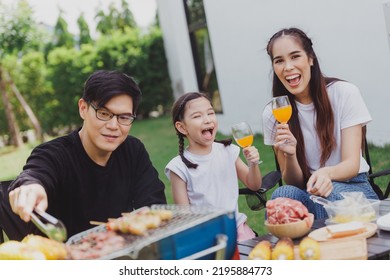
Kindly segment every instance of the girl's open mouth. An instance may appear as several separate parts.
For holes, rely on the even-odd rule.
[[[202,135],[206,137],[207,139],[211,139],[213,136],[213,130],[215,129],[211,128],[207,128],[207,129],[202,130]]]

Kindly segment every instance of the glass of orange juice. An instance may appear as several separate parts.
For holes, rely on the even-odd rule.
[[[251,146],[253,142],[254,137],[251,128],[248,123],[244,122],[239,122],[241,123],[234,124],[232,127],[232,133],[235,140],[237,144],[243,148]]]
[[[290,119],[292,115],[292,107],[290,103],[289,99],[287,95],[282,95],[284,96],[280,96],[272,98],[271,102],[272,106],[272,113],[277,122],[281,123],[282,124],[286,124]],[[275,145],[276,143],[275,136],[276,138],[276,122],[275,122],[271,137],[273,142],[271,145]],[[289,144],[289,141],[285,140],[284,144]],[[269,144],[268,141],[267,144]]]
[[[253,145],[254,136],[251,128],[248,123],[244,122],[239,122],[241,123],[234,124],[232,127],[232,133],[234,138],[236,142],[240,147],[245,148]],[[249,168],[258,164],[262,164],[262,161],[258,161],[257,163],[249,163]]]
[[[274,97],[272,100],[272,112],[275,118],[279,123],[286,124],[289,120],[291,118],[292,112],[292,108],[289,99],[287,95],[283,95],[285,96]]]

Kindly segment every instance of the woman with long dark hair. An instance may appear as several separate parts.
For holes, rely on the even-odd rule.
[[[300,201],[306,205],[310,212],[314,213],[316,218],[327,218],[326,212],[322,206],[313,203],[308,197],[312,194],[324,197],[332,201],[343,199],[342,192],[361,192],[369,199],[379,199],[371,187],[367,178],[369,167],[362,155],[361,146],[363,134],[363,127],[372,119],[358,89],[351,83],[335,78],[327,78],[322,74],[317,57],[313,49],[312,42],[304,32],[297,28],[289,28],[280,30],[272,36],[267,45],[267,51],[271,59],[273,70],[273,82],[272,91],[274,97],[287,95],[292,106],[292,116],[287,124],[278,124],[272,115],[271,104],[267,105],[263,113],[263,121],[265,144],[273,144],[277,160],[281,169],[283,180],[288,185],[280,187],[274,191],[272,198],[281,197],[289,197]]]

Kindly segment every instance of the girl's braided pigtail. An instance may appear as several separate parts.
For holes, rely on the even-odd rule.
[[[184,156],[184,138],[182,134],[181,133],[177,133],[177,134],[179,138],[179,154],[183,162],[188,168],[192,168],[196,169],[198,165],[191,162],[187,159]]]

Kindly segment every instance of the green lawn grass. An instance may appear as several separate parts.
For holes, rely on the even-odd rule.
[[[170,184],[164,173],[164,168],[170,159],[178,154],[178,139],[169,117],[161,117],[161,118],[142,120],[138,120],[132,125],[131,134],[142,140],[146,147],[153,163],[160,175],[160,178],[166,186],[166,195],[169,203],[173,203]],[[34,145],[25,145],[23,148],[17,149],[10,147],[0,149],[0,180],[6,180],[15,178],[22,168]],[[258,211],[252,211],[247,207],[244,195],[239,197],[239,209],[248,216],[248,223],[254,230],[260,234],[265,233],[264,222],[264,210]],[[390,145],[381,148],[370,145],[370,153],[374,172],[386,169],[390,169]],[[263,161],[260,167],[263,175],[275,169],[273,153],[270,147],[264,145],[261,135],[256,135],[254,144],[259,150],[260,156]],[[376,180],[377,184],[384,188],[390,179],[388,175],[387,178],[383,178]],[[218,134],[217,139],[223,139],[231,137],[230,135],[226,136]]]
[[[17,149],[12,146],[7,146],[0,149],[0,181],[9,180],[15,178],[17,174],[21,172],[27,158],[30,155],[32,148],[36,145],[32,144],[27,144],[21,147],[22,148]]]

